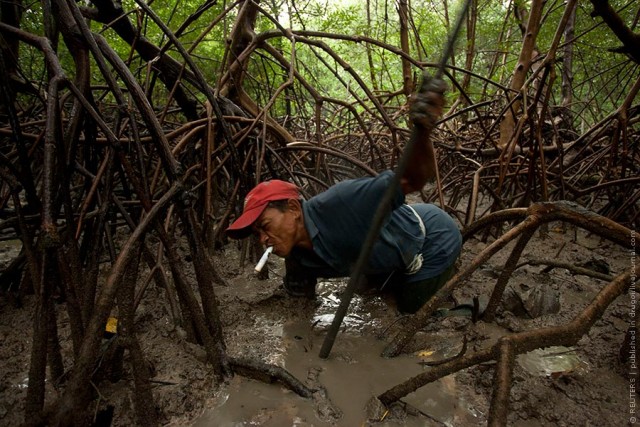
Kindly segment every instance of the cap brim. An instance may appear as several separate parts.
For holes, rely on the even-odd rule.
[[[252,234],[251,226],[260,216],[266,208],[266,202],[263,206],[258,206],[253,209],[243,212],[243,214],[226,229],[226,233],[230,238],[237,239],[245,238]]]

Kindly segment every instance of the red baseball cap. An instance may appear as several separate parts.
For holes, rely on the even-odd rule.
[[[269,202],[278,200],[299,199],[299,191],[297,186],[291,183],[280,180],[271,180],[262,182],[252,189],[245,198],[244,203],[244,207],[242,215],[233,222],[226,230],[228,236],[235,239],[240,239],[246,237],[251,234],[250,227],[260,216],[266,208]]]

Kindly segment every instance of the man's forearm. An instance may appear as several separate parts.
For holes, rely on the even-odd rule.
[[[419,91],[415,93],[411,102],[410,116],[413,127],[411,136],[413,147],[407,168],[401,180],[401,185],[405,194],[416,191],[420,191],[427,182],[434,179],[437,175],[434,149],[431,139],[431,134],[439,117],[441,116],[444,103],[444,91],[446,86],[441,79],[430,79],[423,82]]]
[[[415,135],[415,140],[411,157],[405,173],[401,181],[401,186],[405,194],[421,190],[427,182],[431,181],[436,178],[434,149],[430,138],[431,130],[420,125],[416,125],[413,131]]]

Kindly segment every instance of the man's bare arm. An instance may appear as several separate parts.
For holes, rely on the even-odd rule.
[[[430,137],[437,120],[441,116],[444,103],[444,93],[446,86],[442,80],[436,79],[431,79],[423,83],[420,91],[416,92],[410,108],[410,116],[413,126],[412,136],[415,140],[413,148],[413,152],[401,181],[402,190],[406,194],[416,191],[420,191],[427,182],[433,180],[436,176],[436,162],[433,144]]]

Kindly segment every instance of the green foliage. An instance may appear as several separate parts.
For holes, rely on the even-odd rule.
[[[362,38],[369,38],[396,49],[400,47],[400,25],[396,2],[374,0],[354,1],[307,0],[303,1],[273,0],[260,2],[260,6],[269,16],[259,13],[255,28],[257,34],[286,28],[342,35],[342,38],[313,36],[308,38],[328,48],[301,42],[295,44],[294,69],[323,96],[353,103],[359,109],[365,108],[357,100],[366,98],[364,87],[382,92],[396,92],[402,87],[402,64],[399,56],[384,47],[365,42]],[[602,115],[600,111],[613,109],[629,89],[630,76],[637,75],[638,65],[630,63],[623,55],[609,52],[621,44],[610,29],[601,23],[601,18],[591,18],[592,6],[590,2],[578,2],[574,48],[574,111],[585,114],[584,119],[591,123]],[[496,83],[506,85],[516,64],[523,37],[513,12],[513,1],[478,0],[478,17],[476,25],[475,54],[472,71]],[[220,78],[225,52],[238,10],[234,8],[210,29],[209,24],[219,19],[230,2],[218,2],[180,32],[180,40],[212,85]],[[461,1],[414,0],[410,2],[410,55],[419,61],[434,62],[438,60]],[[250,61],[245,85],[248,92],[262,105],[268,102],[275,91],[288,79],[289,71],[260,48]],[[146,85],[153,100],[159,103],[167,96],[167,89],[155,83],[155,71],[144,61],[108,26],[93,22],[90,28],[105,37],[116,52],[127,62],[138,79]],[[178,0],[174,2],[152,2],[151,6],[171,31],[177,32],[204,2],[197,0]],[[141,36],[162,48],[169,39],[154,22],[142,12],[134,0],[122,0],[123,8]],[[558,0],[546,2],[543,22],[537,42],[538,51],[543,55],[548,51],[566,6]],[[21,48],[20,69],[32,81],[41,81],[45,73],[40,52],[25,45]],[[41,2],[33,2],[26,7],[21,28],[38,35],[43,35],[44,24]],[[314,104],[291,105],[281,96],[271,108],[274,115],[295,114],[312,115]],[[501,92],[497,87],[472,77],[468,94],[475,103]],[[630,26],[638,12],[634,0],[609,0],[625,22]],[[266,40],[290,62],[293,47],[290,39],[280,35]],[[72,77],[75,72],[75,65],[63,42],[59,43],[58,50],[64,70]],[[464,66],[466,53],[465,44],[466,35],[464,30],[457,44],[454,65]],[[297,83],[293,89],[298,95],[310,99],[305,88]],[[184,62],[174,45],[166,52],[180,62]],[[555,83],[553,92],[554,102],[560,103],[560,83]],[[560,79],[562,50],[557,54],[556,73]],[[93,65],[94,83],[101,83],[102,74]],[[403,104],[406,100],[401,97],[392,99],[391,104]],[[456,79],[462,79],[461,72],[453,72]],[[529,9],[529,2],[523,2],[520,6]],[[348,71],[339,61],[347,63]]]

